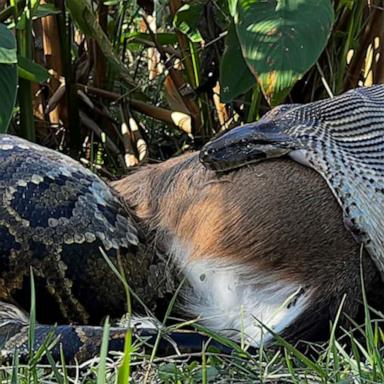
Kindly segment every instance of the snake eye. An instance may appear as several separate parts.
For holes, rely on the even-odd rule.
[[[208,148],[204,150],[204,155],[208,156],[209,155],[213,155],[211,154],[215,153],[215,149],[211,148]]]
[[[216,153],[216,150],[212,148],[208,147],[209,148],[204,149],[200,152],[200,156],[199,157],[201,162],[209,161],[213,154]]]

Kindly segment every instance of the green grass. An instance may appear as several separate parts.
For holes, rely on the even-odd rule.
[[[56,383],[62,384],[73,383],[101,384],[118,383],[230,383],[352,383],[384,383],[384,362],[383,358],[384,334],[380,327],[384,320],[384,315],[368,307],[365,291],[362,292],[365,319],[362,325],[355,324],[351,319],[353,330],[347,330],[339,327],[339,320],[343,310],[344,298],[341,303],[333,324],[330,324],[330,336],[328,342],[320,344],[301,344],[307,348],[305,354],[278,335],[274,335],[276,343],[273,347],[262,346],[252,354],[243,334],[238,343],[201,326],[194,321],[176,321],[170,326],[166,326],[182,283],[170,301],[165,315],[158,336],[152,350],[144,349],[145,340],[138,337],[133,343],[132,331],[127,332],[124,353],[108,353],[108,340],[110,332],[110,321],[106,318],[99,356],[84,363],[71,365],[64,361],[63,354],[61,361],[55,362],[49,352],[55,342],[53,335],[48,335],[47,340],[41,344],[37,350],[32,348],[35,338],[36,318],[36,299],[34,293],[34,278],[31,270],[31,293],[30,320],[28,336],[29,354],[27,364],[21,364],[16,350],[10,366],[0,366],[0,382],[13,384]],[[209,341],[203,345],[201,351],[193,354],[177,354],[165,357],[158,355],[158,344],[161,335],[188,327],[207,334]],[[228,354],[216,350],[210,346],[210,340],[214,340],[232,349],[232,353]],[[107,261],[129,290],[126,280],[104,254]],[[49,364],[41,365],[41,359],[45,356]],[[265,332],[273,332],[261,324],[265,328]]]
[[[246,343],[236,343],[205,329],[209,337],[234,348],[232,354],[219,353],[211,348],[208,343],[204,345],[201,352],[193,354],[185,354],[162,357],[157,355],[156,347],[146,353],[128,337],[129,344],[124,353],[107,354],[107,338],[110,326],[106,320],[105,331],[99,357],[79,365],[69,365],[63,361],[56,363],[49,358],[48,343],[44,345],[29,358],[29,363],[24,365],[19,363],[17,354],[15,354],[12,366],[0,366],[0,379],[2,383],[69,383],[73,382],[90,384],[97,383],[125,383],[129,375],[131,383],[247,383],[251,382],[258,383],[384,383],[384,365],[382,354],[384,343],[384,335],[378,324],[384,320],[383,316],[377,320],[373,320],[366,304],[366,322],[353,333],[339,328],[336,321],[331,328],[331,335],[329,341],[323,344],[308,344],[308,349],[311,353],[305,355],[279,336],[276,340],[278,345],[272,348],[262,347],[255,355],[248,352]],[[38,364],[41,356],[47,353],[49,364],[45,365]],[[183,328],[183,323],[172,325],[169,329]],[[205,330],[200,326],[195,326],[199,330]]]

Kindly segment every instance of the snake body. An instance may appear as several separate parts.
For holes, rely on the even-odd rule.
[[[35,330],[35,350],[46,342],[58,339],[63,345],[63,352],[67,361],[77,360],[82,361],[99,353],[103,330],[99,325],[104,317],[121,318],[126,312],[127,299],[123,285],[109,264],[114,264],[116,269],[123,274],[148,309],[154,310],[162,297],[173,289],[174,280],[167,284],[171,269],[157,251],[149,246],[150,238],[141,229],[139,221],[130,207],[114,190],[96,175],[68,156],[27,141],[15,136],[2,134],[0,138],[0,337],[1,357],[11,360],[17,348],[23,361],[28,358],[28,318],[24,311],[29,310],[31,291],[30,278],[32,270],[35,283],[37,322]],[[110,350],[123,350],[126,328],[111,328],[110,339]],[[155,340],[158,331],[146,329],[134,335],[144,334]],[[60,359],[60,348],[58,343],[51,353],[55,358]],[[63,325],[55,327],[47,324],[58,323]],[[159,275],[164,283],[159,287]]]
[[[166,293],[174,294],[180,274],[173,274],[178,255],[171,252],[185,249],[177,244],[179,239],[187,233],[197,251],[197,268],[188,288],[198,287],[196,291],[187,291],[189,303],[203,304],[190,309],[190,313],[208,313],[210,319],[212,313],[205,299],[213,297],[212,308],[227,308],[224,295],[240,292],[233,304],[241,307],[248,297],[258,297],[256,288],[267,286],[268,298],[279,282],[279,278],[273,278],[274,289],[270,290],[269,277],[276,272],[265,267],[266,282],[262,279],[263,271],[250,269],[245,273],[240,262],[238,273],[228,275],[222,253],[241,258],[241,249],[247,249],[252,257],[269,260],[272,252],[281,268],[287,269],[275,249],[284,239],[291,221],[289,214],[281,216],[281,226],[274,227],[275,220],[274,213],[267,218],[265,231],[269,229],[264,251],[254,239],[264,235],[257,227],[257,213],[264,212],[262,207],[254,204],[254,198],[249,192],[259,185],[259,177],[249,184],[253,171],[231,175],[240,177],[237,192],[233,193],[232,186],[238,183],[216,183],[216,174],[205,170],[199,163],[196,155],[172,160],[166,164],[145,168],[112,185],[119,195],[95,175],[66,156],[9,135],[0,135],[0,343],[2,356],[11,360],[16,348],[24,360],[29,358],[28,318],[13,303],[25,309],[29,308],[30,287],[29,280],[31,266],[36,284],[37,320],[35,331],[35,350],[55,338],[61,342],[66,361],[77,359],[82,361],[99,353],[103,327],[86,324],[100,324],[100,320],[108,314],[115,318],[124,314],[126,301],[124,288],[99,250],[103,248],[109,259],[117,268],[123,269],[128,282],[140,299],[152,310]],[[317,309],[328,308],[331,314],[341,292],[349,292],[354,298],[356,271],[347,270],[337,272],[327,288],[298,324],[306,324],[305,329],[318,325]],[[170,342],[163,344],[166,350],[176,342],[185,349],[199,351],[206,340],[198,335],[174,331]],[[273,142],[266,143],[277,153],[286,150],[295,141],[275,130]],[[126,328],[110,328],[110,349],[123,349]],[[302,259],[316,257],[319,247],[332,257],[334,247],[328,248],[326,234],[314,248],[303,250]],[[226,221],[222,207],[235,208],[242,190],[242,185],[249,185],[243,197],[243,206],[252,208],[238,210],[237,215]],[[210,252],[215,249],[221,260],[216,273],[207,271],[205,244]],[[357,247],[349,248],[349,240],[339,233],[335,238],[347,246],[337,265],[345,266],[344,258],[358,256]],[[157,331],[147,329],[141,332],[157,344]],[[60,326],[45,325],[40,315],[45,311],[52,316],[46,324],[59,322]],[[292,106],[276,109],[269,117],[283,116]],[[226,320],[220,316],[227,311],[219,309],[216,327],[219,331]],[[292,336],[302,335],[302,329],[294,324],[287,332]],[[312,283],[312,279],[307,283],[298,272],[297,281],[308,291]],[[327,280],[329,274],[321,262],[316,271]],[[213,207],[218,196],[227,196],[226,204]],[[224,286],[231,279],[241,282],[233,292],[232,285]],[[54,358],[60,358],[60,349],[58,344],[51,352]],[[219,285],[211,284],[207,278],[218,276]],[[239,246],[238,235],[244,233],[244,247]],[[282,305],[283,310],[293,307],[284,299]],[[172,263],[157,252],[173,257]],[[206,288],[212,288],[215,295],[207,295]],[[265,195],[266,188],[260,188],[258,196]],[[250,324],[254,324],[253,312],[249,312]],[[368,275],[376,278],[374,267]],[[332,289],[334,281],[338,282],[335,293]],[[277,166],[281,178],[285,172]],[[286,179],[285,183],[290,189],[291,183]],[[242,147],[235,143],[234,149]],[[248,262],[247,266],[258,264]]]
[[[126,311],[126,297],[124,287],[107,262],[106,257],[122,272],[141,298],[150,309],[154,309],[159,299],[167,288],[158,286],[158,276],[165,276],[165,263],[146,248],[144,238],[137,219],[126,203],[103,180],[74,160],[62,154],[11,135],[0,135],[0,344],[3,350],[13,351],[16,346],[28,345],[25,319],[16,308],[28,310],[31,295],[30,278],[32,269],[35,285],[37,320],[50,323],[100,324],[101,319],[108,315],[119,319]],[[97,351],[102,328],[70,326],[58,329],[71,347],[68,356],[73,356],[82,349],[90,356],[92,350]],[[51,327],[39,325],[36,341],[40,346]]]
[[[207,144],[200,154],[201,161],[209,168],[219,171],[227,171],[251,163],[274,157],[279,157],[288,154],[291,158],[312,168],[323,176],[336,197],[344,212],[345,222],[356,238],[364,244],[384,277],[384,91],[384,85],[376,85],[371,87],[363,87],[351,90],[337,97],[302,105],[284,105],[274,109],[257,122],[238,127]]]
[[[125,205],[101,179],[72,159],[64,155],[13,136],[0,135],[0,300],[10,300],[21,296],[32,267],[37,283],[42,282],[64,319],[86,323],[94,316],[97,317],[102,303],[114,314],[120,305],[124,305],[124,299],[113,301],[108,291],[123,292],[117,283],[98,248],[102,248],[115,262],[119,252],[133,255],[139,242],[138,231],[132,214]],[[115,282],[115,289],[108,281]]]

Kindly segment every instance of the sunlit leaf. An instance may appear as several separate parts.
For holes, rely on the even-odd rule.
[[[200,21],[201,13],[202,15],[204,5],[201,3],[189,4],[185,4],[181,7],[180,7],[175,16],[173,24],[178,29],[189,37],[192,42],[199,42],[203,40],[201,35],[198,29],[198,25]]]
[[[236,28],[244,57],[249,67],[258,80],[266,96],[270,99],[276,93],[285,93],[316,61],[324,48],[329,37],[333,21],[333,8],[330,0],[270,0],[266,1],[254,0],[238,0],[237,11],[235,18]]]
[[[228,0],[228,8],[231,15],[232,16],[234,17],[236,15],[237,1],[238,0]]]

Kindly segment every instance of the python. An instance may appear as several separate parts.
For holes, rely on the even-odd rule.
[[[191,153],[160,164],[145,166],[108,186],[89,171],[65,156],[12,136],[0,136],[0,185],[2,198],[0,205],[0,298],[3,302],[0,313],[0,337],[5,353],[25,346],[28,321],[24,312],[28,310],[30,265],[35,277],[40,339],[53,328],[39,324],[59,322],[64,325],[54,328],[69,356],[84,357],[97,352],[102,329],[96,326],[105,315],[120,316],[126,311],[124,289],[99,250],[103,248],[110,261],[123,271],[131,287],[150,309],[156,310],[175,292],[180,281],[185,280],[177,304],[177,310],[183,314],[199,320],[203,325],[237,340],[243,337],[253,346],[273,342],[273,337],[263,325],[291,341],[322,339],[326,335],[343,299],[343,311],[353,319],[357,318],[361,309],[361,270],[368,297],[382,290],[380,275],[372,260],[360,248],[344,225],[342,211],[326,183],[316,172],[287,159],[277,159],[242,168],[235,172],[218,174],[200,164],[198,153]],[[115,341],[124,338],[124,328],[112,329]]]

